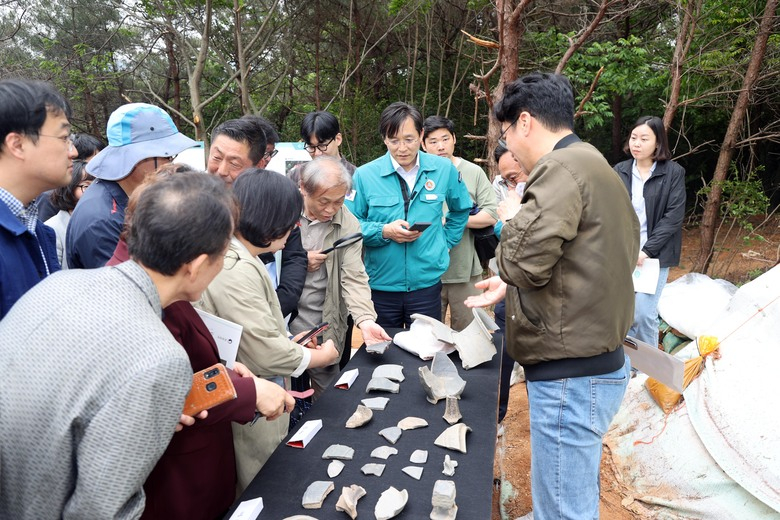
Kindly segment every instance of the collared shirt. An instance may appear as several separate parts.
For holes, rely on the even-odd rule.
[[[644,197],[644,186],[646,181],[651,177],[655,170],[657,162],[653,162],[647,180],[642,178],[637,166],[636,159],[632,164],[632,190],[631,188],[632,197],[631,201],[638,218],[640,225],[640,252],[648,240],[647,229],[647,222],[646,205]]]
[[[409,192],[413,191],[416,180],[417,175],[419,171],[420,165],[420,155],[418,151],[416,158],[415,164],[410,171],[407,172],[393,157],[394,156],[390,155],[391,162],[395,170],[407,183],[409,187]]]
[[[34,235],[36,235],[35,227],[38,215],[38,203],[36,198],[26,207],[15,197],[11,193],[4,189],[0,188],[0,201],[4,202],[24,226]]]

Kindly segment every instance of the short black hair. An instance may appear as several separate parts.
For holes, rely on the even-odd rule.
[[[319,143],[333,139],[340,133],[340,127],[338,119],[332,113],[325,111],[313,111],[305,115],[301,123],[300,130],[301,140],[309,145],[311,136],[315,136]]]
[[[225,121],[216,127],[212,133],[212,142],[219,136],[223,135],[235,141],[247,144],[249,148],[249,152],[248,157],[252,164],[257,164],[262,158],[265,153],[266,147],[266,135],[260,127],[247,119],[233,119]]]
[[[261,129],[265,136],[266,145],[273,145],[280,141],[280,137],[272,123],[262,116],[252,114],[249,114],[242,116],[241,120],[246,120],[251,122]],[[263,153],[265,153],[264,149]]]
[[[272,241],[281,238],[297,224],[300,219],[303,203],[302,195],[294,182],[286,176],[272,171],[256,168],[251,168],[244,171],[233,184],[233,191],[239,206],[239,220],[235,229],[245,239],[257,247],[268,247]]]
[[[631,128],[628,137],[624,146],[624,152],[630,155],[630,146],[629,142],[631,133],[639,126],[646,125],[652,130],[656,138],[656,147],[652,158],[656,161],[665,161],[671,159],[672,156],[668,141],[667,133],[662,119],[655,116],[641,116]]]
[[[426,135],[427,134],[440,129],[446,129],[450,134],[455,135],[455,126],[453,121],[443,116],[438,115],[434,115],[426,118],[423,123],[423,129]]]
[[[503,155],[510,152],[509,151],[506,147],[505,147],[500,144],[497,144],[496,148],[494,150],[494,159],[496,163],[498,163]]]
[[[6,79],[0,81],[0,151],[2,151],[7,135],[14,132],[25,135],[37,143],[40,130],[49,113],[57,115],[63,114],[69,119],[71,114],[70,106],[63,96],[49,83],[40,81],[33,81],[21,79]]]
[[[530,113],[535,119],[539,120],[546,129],[553,132],[565,130],[572,130],[574,126],[574,100],[572,87],[568,79],[564,75],[547,73],[534,73],[522,77],[514,81],[505,87],[503,97],[494,107],[494,115],[499,122],[515,122],[523,111]]]
[[[86,161],[75,159],[73,163],[71,180],[67,186],[54,189],[49,195],[49,199],[53,207],[59,210],[71,211],[76,207],[77,200],[74,193],[80,183],[87,181],[91,181],[96,178],[85,171]]]
[[[93,135],[85,133],[75,133],[71,136],[71,140],[78,153],[76,160],[87,160],[106,147],[106,143],[101,139]]]
[[[224,253],[233,231],[233,219],[232,196],[224,182],[215,176],[204,174],[170,175],[144,188],[139,196],[127,228],[127,242],[130,256],[145,267],[167,276],[172,276],[185,264],[204,254],[214,259]]]
[[[413,106],[403,102],[394,102],[383,110],[380,116],[379,129],[381,138],[391,138],[395,136],[407,118],[411,117],[413,121],[418,134],[422,133],[423,125],[423,119],[419,110]]]

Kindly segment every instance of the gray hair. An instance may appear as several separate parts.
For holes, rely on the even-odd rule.
[[[340,160],[329,156],[320,156],[306,163],[302,167],[300,171],[300,182],[303,189],[309,194],[313,194],[324,188],[329,188],[335,186],[345,186],[347,194],[352,188],[352,178],[345,166],[342,164]],[[329,178],[334,174],[340,179],[335,184],[329,182]]]

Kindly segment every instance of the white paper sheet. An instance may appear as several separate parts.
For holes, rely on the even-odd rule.
[[[241,502],[237,508],[231,516],[229,520],[253,520],[257,518],[264,506],[262,497],[257,497],[259,498]]]
[[[243,326],[227,320],[218,317],[196,308],[196,311],[202,319],[212,335],[218,348],[220,361],[224,363],[227,368],[233,369],[241,337]]]
[[[660,264],[658,259],[652,258],[646,258],[641,266],[636,266],[633,275],[634,291],[649,294],[654,294],[657,287],[660,270]]]

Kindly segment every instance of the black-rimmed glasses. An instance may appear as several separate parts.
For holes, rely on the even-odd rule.
[[[320,143],[316,145],[312,145],[308,143],[304,143],[304,149],[310,154],[315,152],[315,150],[319,150],[321,152],[325,152],[330,145],[334,141],[335,137],[325,142]]]
[[[268,159],[269,160],[276,156],[278,152],[278,149],[275,149],[269,152],[265,152],[263,155],[263,157]]]
[[[504,137],[509,129],[516,124],[519,119],[519,117],[518,117],[508,126],[502,131],[498,138],[498,144],[503,147],[507,149],[508,149],[507,143],[504,139]]]

